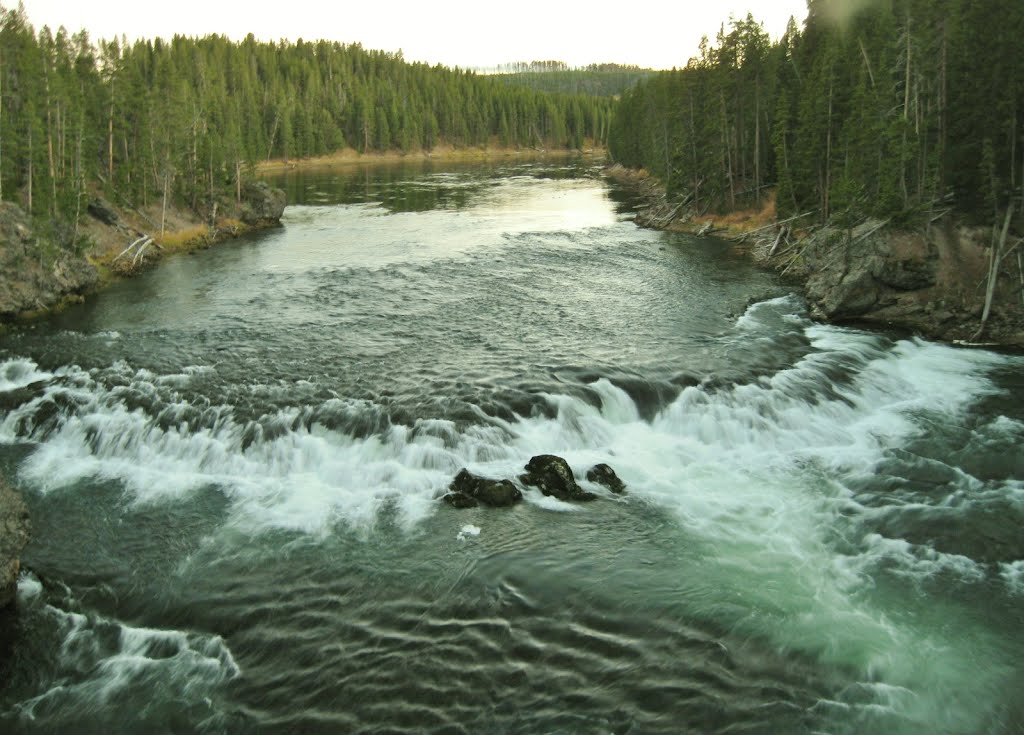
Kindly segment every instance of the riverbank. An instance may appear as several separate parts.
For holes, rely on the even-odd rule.
[[[5,481],[0,476],[0,612],[12,605],[16,596],[18,574],[20,570],[19,557],[29,538],[29,522],[27,509],[20,496],[6,485]],[[0,630],[0,638],[4,637],[4,631]]]
[[[202,249],[256,230],[278,225],[285,206],[285,193],[260,181],[243,187],[240,199],[212,212],[206,217],[182,207],[169,206],[165,209],[156,203],[140,208],[114,204],[97,195],[91,199],[78,226],[77,251],[59,248],[45,236],[34,231],[29,217],[14,203],[0,201],[0,322],[34,318],[77,301],[117,279],[134,275],[170,255]]]
[[[258,175],[274,174],[290,170],[303,170],[383,163],[393,163],[423,160],[443,163],[448,162],[477,162],[519,160],[543,160],[583,156],[601,160],[607,155],[603,147],[593,146],[582,149],[543,149],[494,146],[474,146],[459,148],[446,144],[437,146],[432,149],[404,152],[396,150],[362,153],[352,148],[345,148],[328,155],[297,159],[274,159],[257,163],[254,169]]]
[[[645,202],[635,218],[637,226],[720,238],[729,247],[747,253],[759,265],[776,271],[803,291],[814,319],[834,323],[851,323],[908,330],[932,339],[961,343],[981,343],[1024,350],[1024,308],[1019,284],[1015,283],[1017,262],[1008,262],[1005,277],[999,280],[988,321],[981,330],[992,229],[966,226],[948,215],[915,232],[888,228],[884,222],[869,220],[852,229],[816,225],[810,217],[777,222],[773,196],[767,192],[759,207],[722,216],[698,212],[691,206],[668,202],[663,185],[645,172],[614,165],[605,170],[609,177],[634,189]]]

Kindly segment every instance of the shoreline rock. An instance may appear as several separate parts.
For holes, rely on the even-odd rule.
[[[237,237],[245,232],[279,225],[286,203],[285,192],[260,181],[244,186],[240,205],[232,200],[221,209],[221,221],[216,223],[218,207],[214,206],[208,219],[212,224],[204,225],[197,213],[175,208],[167,209],[167,237],[177,240],[171,248],[149,243],[159,239],[161,214],[146,213],[127,207],[119,207],[100,197],[90,199],[78,228],[80,241],[93,243],[87,252],[73,252],[47,240],[33,230],[30,218],[19,206],[11,202],[0,202],[0,323],[40,316],[77,301],[119,277],[133,276],[160,261],[168,251],[182,251],[205,247]],[[135,240],[144,245],[118,260],[127,245]]]
[[[20,496],[0,478],[0,611],[10,607],[16,599],[18,574],[20,570],[20,554],[28,542],[30,529],[28,510]]]
[[[992,228],[961,226],[948,216],[941,221],[915,231],[887,230],[882,222],[870,221],[850,230],[827,225],[816,229],[797,243],[784,242],[777,227],[769,227],[758,233],[731,232],[742,247],[759,266],[773,270],[804,292],[814,320],[910,331],[930,339],[958,343],[973,343],[979,329],[984,292],[979,286],[985,278]],[[606,170],[607,176],[633,189],[645,203],[633,221],[640,227],[699,235],[706,222],[691,221],[694,213],[668,204],[663,186],[643,171],[629,170],[617,165]],[[981,339],[987,346],[1024,349],[1024,307],[1020,302],[1020,285],[1003,280],[997,293],[992,312]]]
[[[98,270],[82,256],[68,251],[49,248],[37,241],[28,216],[14,203],[0,201],[0,321],[12,318],[22,313],[49,309],[68,297],[82,294],[96,286],[99,280]]]

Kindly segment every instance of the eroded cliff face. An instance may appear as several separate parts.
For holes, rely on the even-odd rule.
[[[917,232],[871,231],[878,223],[867,223],[851,231],[825,228],[806,240],[788,274],[801,279],[814,317],[833,322],[858,321],[910,329],[932,338],[954,341],[979,340],[1014,347],[1024,347],[1024,318],[1016,262],[1007,261],[999,280],[990,318],[980,334],[991,231],[985,228],[956,227],[951,223]],[[781,259],[766,258],[762,245],[759,258],[774,267],[783,267]]]
[[[51,247],[41,246],[26,214],[14,203],[0,201],[0,318],[9,318],[23,312],[48,309],[70,295],[83,293],[96,285],[99,278],[97,270],[83,256]]]
[[[29,539],[29,520],[27,508],[19,495],[7,486],[4,480],[0,477],[0,611],[12,605],[16,597],[18,576],[20,569],[20,555]]]
[[[163,211],[159,205],[150,205],[148,212],[114,205],[100,197],[89,200],[79,224],[80,242],[88,243],[88,256],[117,276],[131,276],[157,263],[168,253],[205,247],[255,229],[279,226],[286,204],[286,193],[261,181],[244,186],[239,202],[232,199],[203,216],[195,212],[172,207]],[[33,230],[30,218],[13,202],[0,202],[0,322],[25,314],[45,311],[64,301],[94,289],[100,285],[100,272],[87,257],[55,246]]]

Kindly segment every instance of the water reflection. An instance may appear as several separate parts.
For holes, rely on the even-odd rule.
[[[286,191],[289,205],[327,205],[341,203],[361,203],[378,204],[390,213],[420,212],[435,210],[461,210],[471,205],[501,182],[501,177],[511,174],[539,179],[560,180],[597,177],[600,169],[591,159],[577,158],[553,162],[543,161],[529,163],[465,163],[439,162],[425,159],[297,170],[266,176],[267,180]]]

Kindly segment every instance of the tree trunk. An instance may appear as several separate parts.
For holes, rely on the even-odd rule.
[[[830,79],[828,107],[826,151],[824,183],[823,202],[823,216],[824,220],[828,220],[830,213],[831,162],[832,146],[832,126],[833,104],[833,83]]]
[[[114,142],[113,137],[114,115],[114,80],[111,76],[111,85],[110,100],[108,120],[108,180],[113,186],[114,156]]]
[[[160,226],[161,238],[164,234],[165,230],[165,218],[167,205],[169,181],[169,169],[165,167],[164,173],[163,194],[161,217]]]
[[[28,195],[27,197],[28,213],[31,218],[33,211],[33,141],[31,119],[30,119],[28,130],[28,152],[29,150],[27,181]]]
[[[761,204],[761,193],[760,154],[760,79],[758,74],[755,80],[755,129],[754,152],[754,172],[755,179],[754,183],[756,191],[756,203],[759,208]]]
[[[973,339],[979,338],[983,332],[989,317],[997,283],[1002,250],[1005,245],[1013,213],[1014,207],[1012,201],[1007,208],[1001,235],[998,242],[994,244],[991,252],[985,301],[980,326]]]
[[[3,97],[3,72],[2,53],[0,53],[0,200],[2,200],[2,136],[2,125],[3,117],[2,113],[3,109],[2,105]]]
[[[52,217],[56,215],[57,194],[56,189],[56,175],[54,159],[54,150],[53,146],[51,100],[50,96],[49,75],[49,69],[44,67],[44,84],[46,111],[46,127],[48,170],[50,178],[51,190],[50,212]],[[48,61],[44,62],[48,67]]]
[[[939,167],[937,199],[943,199],[946,189],[946,168],[948,124],[948,83],[947,78],[948,40],[948,20],[944,18],[942,24],[940,72],[939,107],[938,115],[939,121],[939,138],[938,142],[939,150],[938,162]]]

